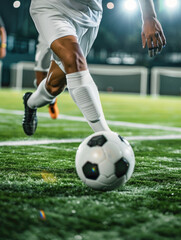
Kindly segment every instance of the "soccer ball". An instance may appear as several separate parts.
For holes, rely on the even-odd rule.
[[[90,187],[94,189],[99,190],[105,191],[112,190],[122,185],[127,182],[130,178],[134,170],[135,163],[135,159],[133,150],[128,141],[123,138],[114,132],[108,131],[101,131],[93,134],[86,138],[80,145],[77,151],[76,156],[76,170],[78,175],[83,182]]]

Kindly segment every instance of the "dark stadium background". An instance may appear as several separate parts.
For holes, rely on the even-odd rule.
[[[88,58],[88,63],[107,63],[107,58],[117,56],[129,56],[134,58],[136,62],[132,65],[147,66],[149,69],[154,66],[180,66],[181,62],[181,20],[180,7],[171,11],[167,9],[163,6],[163,0],[156,0],[154,1],[158,17],[163,27],[167,40],[167,45],[162,54],[151,60],[147,55],[147,51],[142,49],[140,32],[141,34],[141,16],[139,10],[129,15],[121,6],[123,0],[114,0],[112,1],[115,5],[114,9],[110,10],[106,6],[109,1],[103,0],[104,14],[97,39]],[[0,9],[0,14],[4,21],[6,27],[8,38],[8,53],[5,59],[3,59],[3,67],[2,86],[10,86],[10,64],[21,61],[34,61],[35,47],[37,39],[37,33],[32,20],[29,14],[29,10],[30,0],[21,1],[21,6],[18,8],[14,8],[13,5],[14,0],[1,0]]]

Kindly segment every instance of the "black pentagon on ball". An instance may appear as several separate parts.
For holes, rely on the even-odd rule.
[[[87,144],[88,146],[92,147],[99,146],[103,146],[107,141],[107,140],[104,135],[97,135],[99,136],[95,136],[91,138]]]
[[[90,179],[95,180],[99,177],[99,171],[98,166],[97,164],[93,164],[89,162],[88,162],[84,164],[83,168],[83,172],[86,178]]]
[[[125,175],[129,167],[129,165],[128,161],[124,158],[123,157],[115,163],[115,175],[119,178]]]

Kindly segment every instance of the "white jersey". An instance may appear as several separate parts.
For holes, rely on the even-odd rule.
[[[66,5],[68,4],[69,6],[71,5],[74,9],[75,4],[80,3],[81,6],[82,4],[85,5],[89,6],[92,10],[102,11],[102,0],[62,0],[61,2]]]
[[[48,7],[49,5],[52,9],[56,8],[60,13],[74,21],[83,26],[88,27],[95,27],[99,25],[102,17],[102,0],[32,0],[32,4],[34,9],[40,9],[44,6]]]

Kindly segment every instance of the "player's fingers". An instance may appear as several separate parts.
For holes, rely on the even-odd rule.
[[[158,40],[157,38],[158,42],[158,50],[157,54],[160,53],[163,47],[163,43],[160,35],[158,35]]]
[[[162,49],[163,45],[163,43],[160,35],[157,31],[155,34],[155,39],[153,40],[154,50],[154,55],[156,55],[160,53]]]
[[[164,31],[160,31],[160,36],[164,47],[166,44],[166,38],[163,32]]]
[[[158,40],[157,42],[159,33],[157,31],[152,37],[153,46],[154,48],[158,48]]]
[[[147,40],[147,45],[149,49],[152,49],[153,47],[152,41],[151,37],[149,37],[145,40]]]
[[[153,54],[153,56],[156,56],[158,52],[158,35],[160,34],[156,33],[152,36],[152,44],[154,49]]]
[[[166,38],[163,31],[161,24],[157,22],[156,28],[162,40],[163,46],[163,48],[166,44]]]
[[[144,33],[141,34],[142,42],[142,47],[145,48],[146,46],[146,38],[144,34]]]
[[[154,56],[154,49],[152,41],[152,39],[150,37],[148,38],[147,39],[148,53],[149,56],[152,57]]]

